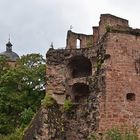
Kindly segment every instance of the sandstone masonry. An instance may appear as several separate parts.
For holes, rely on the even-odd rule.
[[[50,48],[46,54],[47,66],[46,72],[48,83],[46,90],[46,94],[52,96],[56,100],[56,104],[46,109],[42,109],[44,113],[42,117],[44,121],[39,129],[42,130],[35,138],[39,140],[87,140],[90,135],[95,131],[101,132],[114,127],[119,128],[137,126],[139,134],[140,128],[140,113],[139,109],[140,103],[140,35],[140,29],[133,29],[128,25],[128,21],[124,19],[108,14],[102,14],[100,18],[99,27],[93,27],[93,35],[88,35],[75,33],[70,30],[67,32],[66,49],[56,49]],[[66,100],[70,100],[73,105],[70,111],[63,110]],[[76,43],[79,39],[80,43],[80,49]]]

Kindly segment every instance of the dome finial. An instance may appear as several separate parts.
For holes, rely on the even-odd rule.
[[[54,46],[52,41],[50,46],[53,50],[54,48]]]
[[[10,42],[10,33],[9,36],[8,42]]]
[[[8,43],[6,45],[6,51],[11,52],[12,50],[12,45],[10,41],[10,35],[9,33]]]

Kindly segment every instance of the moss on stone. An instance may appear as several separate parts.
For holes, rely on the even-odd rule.
[[[111,26],[108,24],[105,26],[106,32],[110,32],[111,30]]]
[[[44,99],[42,101],[42,106],[45,107],[49,107],[53,106],[56,102],[50,95],[46,95]]]

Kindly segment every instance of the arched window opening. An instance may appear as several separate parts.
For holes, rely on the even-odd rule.
[[[89,86],[83,83],[78,83],[74,84],[72,88],[72,92],[75,98],[75,101],[78,102],[83,98],[88,96],[89,94]]]
[[[68,65],[69,73],[70,73],[70,77],[74,78],[83,77],[90,76],[92,73],[92,65],[89,59],[83,56],[77,56],[73,57],[70,61]]]
[[[80,49],[80,45],[81,47],[80,43],[80,39],[77,39],[76,42],[76,48],[79,49]]]
[[[128,101],[135,101],[135,94],[133,93],[127,93],[126,98]]]

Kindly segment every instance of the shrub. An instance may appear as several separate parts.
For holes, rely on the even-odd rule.
[[[110,140],[108,139],[115,140],[122,140],[122,135],[119,130],[114,128],[115,129],[108,130],[105,135],[107,136],[105,136],[106,138],[106,139]]]
[[[20,122],[22,127],[23,125],[23,127],[27,125],[31,120],[34,114],[33,110],[30,108],[26,109],[23,109],[25,110],[21,113]]]
[[[21,128],[19,128],[15,130],[15,132],[5,136],[4,135],[0,135],[0,140],[22,140],[22,135],[23,129]]]
[[[138,138],[137,131],[135,129],[131,129],[131,130],[126,129],[125,132],[121,132],[119,129],[115,128],[108,130],[104,133],[102,135],[97,133],[91,134],[88,138],[88,140],[139,140]]]
[[[71,101],[72,100],[65,100],[64,105],[64,110],[66,111],[70,111],[72,109],[73,105]]]
[[[44,99],[43,98],[42,103],[43,107],[50,107],[52,106],[57,102],[53,99],[54,98],[49,95],[46,95]]]

